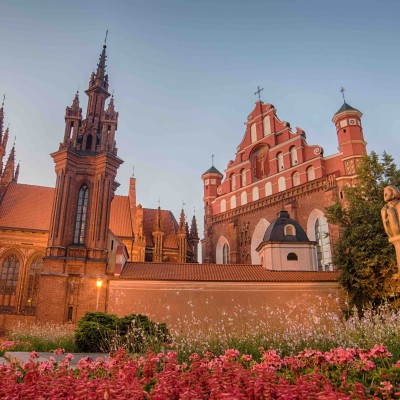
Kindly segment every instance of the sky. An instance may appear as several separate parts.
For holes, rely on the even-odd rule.
[[[276,0],[151,0],[111,1],[93,0],[44,1],[0,0],[0,94],[6,94],[5,122],[10,124],[11,142],[16,135],[16,154],[21,163],[19,182],[47,186],[55,185],[54,163],[49,154],[57,150],[63,138],[65,107],[71,105],[75,92],[79,87],[81,104],[85,114],[87,89],[91,71],[96,67],[107,28],[107,70],[120,118],[116,138],[119,157],[124,160],[116,178],[121,184],[116,194],[126,195],[133,166],[137,184],[137,200],[146,208],[157,208],[159,197],[162,208],[172,210],[178,219],[182,203],[190,220],[195,209],[202,237],[203,196],[201,175],[211,166],[211,154],[215,154],[214,165],[223,173],[245,133],[245,122],[257,99],[254,94],[258,85],[262,87],[262,100],[275,106],[279,118],[306,131],[308,143],[322,145],[327,156],[337,152],[337,140],[332,118],[343,102],[340,88],[345,87],[346,102],[363,112],[363,128],[369,151],[388,152],[400,163],[400,2],[393,0],[368,1]]]

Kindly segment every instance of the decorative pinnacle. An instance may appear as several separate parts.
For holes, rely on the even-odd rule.
[[[260,100],[261,102],[261,97],[260,95],[262,90],[263,92],[264,88],[260,88],[260,86],[257,86],[257,90],[254,94],[254,95],[258,95],[259,102]]]
[[[134,171],[134,166],[132,166],[132,173],[131,177],[133,178],[135,176]]]
[[[3,110],[4,106],[6,96],[4,93],[3,98],[3,99],[1,107]]]
[[[346,89],[343,87],[341,87],[340,91],[342,94],[343,100],[345,104],[345,97],[344,93]]]
[[[104,46],[106,46],[107,38],[108,34],[108,30],[107,28],[104,42]]]
[[[212,166],[214,166],[214,154],[211,155],[212,161]]]

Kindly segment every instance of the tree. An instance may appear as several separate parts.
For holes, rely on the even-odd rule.
[[[384,205],[383,190],[388,185],[400,186],[400,172],[397,168],[391,156],[384,152],[381,158],[374,152],[363,157],[357,169],[357,178],[353,187],[344,187],[344,203],[337,202],[326,209],[328,222],[338,225],[340,229],[339,239],[335,246],[333,260],[340,273],[339,281],[348,293],[350,300],[350,306],[356,306],[360,313],[365,306],[371,305],[375,306],[393,296],[395,284],[391,277],[397,270],[394,246],[388,242],[388,237],[385,232],[381,218],[381,210]]]

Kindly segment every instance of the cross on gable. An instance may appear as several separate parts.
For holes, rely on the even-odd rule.
[[[258,95],[259,102],[260,100],[261,102],[261,98],[260,94],[262,90],[263,92],[264,88],[260,88],[260,86],[257,86],[257,90],[254,94],[254,95]]]

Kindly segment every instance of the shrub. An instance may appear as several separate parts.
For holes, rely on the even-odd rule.
[[[170,342],[170,338],[168,330],[165,324],[158,324],[152,321],[146,316],[138,314],[132,314],[119,318],[115,315],[98,312],[87,312],[83,318],[78,323],[75,335],[76,345],[80,351],[89,352],[113,352],[123,347],[128,353],[144,353],[150,348],[160,350],[164,344]]]

